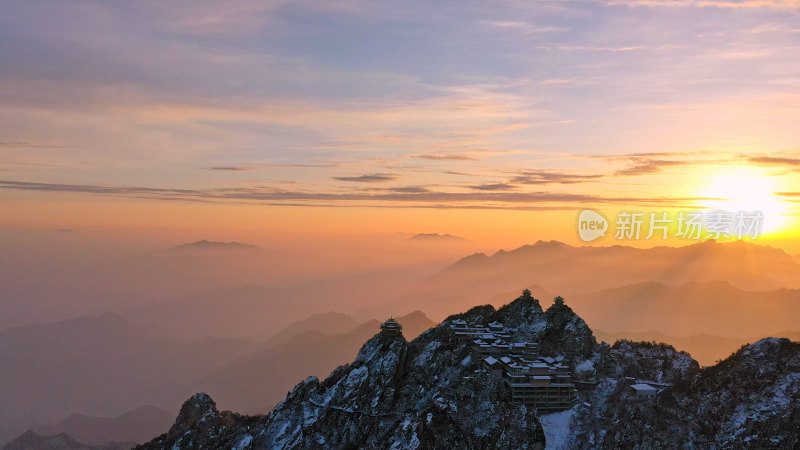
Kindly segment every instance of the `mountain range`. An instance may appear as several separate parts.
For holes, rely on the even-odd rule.
[[[408,339],[453,312],[486,303],[499,306],[525,286],[538,298],[552,298],[555,292],[565,292],[571,308],[596,330],[597,337],[610,343],[620,339],[663,342],[690,353],[705,367],[725,358],[742,345],[770,336],[797,338],[796,318],[800,316],[800,292],[797,288],[798,260],[779,250],[750,243],[721,244],[709,241],[680,248],[576,247],[550,241],[492,254],[468,256],[425,278],[399,286],[397,279],[385,273],[353,274],[335,279],[317,279],[298,285],[225,287],[96,316],[86,316],[47,324],[8,328],[0,332],[0,442],[6,442],[29,428],[48,436],[64,432],[87,445],[101,443],[62,429],[45,428],[69,417],[90,422],[92,418],[112,418],[148,404],[173,412],[190,393],[202,390],[212,395],[222,408],[254,414],[269,413],[296,381],[311,375],[322,377],[357,354],[359,348],[376,330],[379,322],[365,320],[400,313]],[[364,311],[358,318],[335,310],[343,304]],[[122,432],[114,440],[129,440]]]
[[[50,436],[63,435],[68,436],[83,444],[98,446],[104,446],[111,442],[122,442],[139,443],[144,442],[159,431],[172,424],[174,414],[158,407],[149,405],[134,409],[116,417],[93,417],[75,413],[60,422],[50,425],[36,428],[35,432],[42,436]]]
[[[159,334],[158,328],[139,323],[115,313],[106,313],[96,317],[82,317],[46,325],[25,326],[0,332],[0,364],[4,369],[0,374],[0,444],[31,428],[44,437],[64,433],[84,444],[97,445],[108,442],[142,442],[150,419],[163,427],[164,410],[175,410],[185,396],[198,389],[216,393],[232,408],[265,412],[277,403],[296,380],[311,373],[324,374],[352,358],[378,322],[373,320],[362,324],[343,314],[331,312],[312,316],[303,321],[293,323],[267,341],[207,337],[191,341]],[[418,312],[400,318],[410,337],[435,324]],[[273,373],[272,382],[263,384],[262,373]],[[117,417],[111,417],[116,411],[131,411]],[[263,397],[253,397],[257,391]]]
[[[185,402],[172,428],[140,448],[146,449],[265,448],[532,448],[694,448],[795,448],[800,442],[800,344],[785,339],[767,338],[745,347],[716,365],[702,369],[688,354],[663,344],[619,341],[613,346],[597,342],[587,324],[566,305],[555,303],[545,311],[531,295],[524,295],[498,310],[487,304],[450,317],[412,341],[377,334],[364,344],[353,362],[335,369],[324,381],[312,376],[301,382],[266,416],[246,416],[228,411],[221,412],[208,394],[198,393]],[[505,325],[511,342],[537,341],[544,356],[558,357],[598,382],[569,410],[551,415],[541,415],[523,405],[510,402],[504,387],[472,354],[469,345],[453,339],[449,328],[458,319],[472,326],[498,322]],[[665,387],[653,401],[638,400],[626,383],[629,378],[652,380]]]
[[[690,282],[726,281],[739,288],[749,290],[770,290],[782,288],[800,288],[800,265],[797,260],[780,249],[746,242],[721,243],[706,241],[681,247],[656,247],[645,249],[617,245],[608,247],[572,246],[556,241],[539,241],[510,251],[500,250],[490,256],[480,253],[465,257],[428,278],[422,288],[434,291],[447,288],[460,295],[487,297],[506,290],[511,286],[523,286],[537,284],[552,292],[557,292],[566,297],[644,282],[656,282],[672,285]]]
[[[311,376],[323,377],[340,365],[354,357],[363,343],[372,336],[381,323],[377,319],[359,325],[344,333],[327,335],[320,331],[311,329],[300,333],[281,345],[274,346],[270,345],[232,361],[205,377],[198,385],[216,398],[219,403],[229,409],[236,409],[250,413],[264,413],[286,396],[286,392],[299,380]],[[415,312],[396,319],[402,325],[404,334],[411,339],[436,324],[420,312]],[[296,330],[299,325],[295,324],[286,328]]]

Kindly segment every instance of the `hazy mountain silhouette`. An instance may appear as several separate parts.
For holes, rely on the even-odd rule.
[[[310,314],[321,313],[333,310],[344,311],[354,311],[367,307],[382,315],[396,311],[402,314],[422,308],[389,301],[402,288],[406,288],[422,277],[425,272],[415,268],[400,268],[401,275],[392,270],[377,269],[373,271],[310,279],[304,282],[265,286],[253,285],[214,289],[184,296],[174,300],[148,304],[124,311],[123,316],[137,322],[151,324],[163,334],[172,334],[187,339],[196,339],[206,336],[211,336],[266,340],[282,330],[290,323],[306,319]],[[415,274],[406,274],[407,270]]]
[[[298,298],[286,299],[273,289],[260,286],[243,286],[243,287],[219,289],[183,296],[177,300],[144,305],[124,312],[125,317],[138,322],[150,324],[164,333],[173,333],[177,336],[187,339],[195,339],[205,336],[213,336],[264,339],[275,334],[288,323],[306,316],[309,310],[311,301]]]
[[[16,435],[31,427],[59,420],[76,411],[90,416],[114,416],[147,403],[166,408],[175,408],[194,382],[229,361],[256,349],[257,342],[208,337],[200,341],[191,342],[155,334],[150,327],[142,326],[113,313],[106,313],[95,317],[83,317],[42,325],[35,325],[13,328],[0,332],[0,418],[0,436]]]
[[[185,254],[189,255],[194,254],[209,254],[226,252],[259,251],[260,247],[250,244],[235,242],[221,242],[215,241],[202,240],[183,244],[163,250],[161,253],[175,255]]]
[[[674,286],[653,282],[642,283],[570,297],[571,306],[584,317],[591,326],[605,330],[635,332],[657,331],[674,336],[701,334],[746,338],[772,336],[776,330],[790,330],[798,327],[797,319],[800,315],[800,289],[781,289],[766,291],[749,291],[738,288],[725,281],[692,282]]]
[[[607,332],[596,329],[595,334],[599,340],[612,343],[618,340],[625,339],[632,341],[665,343],[674,346],[676,349],[690,353],[701,365],[708,366],[712,365],[719,361],[724,359],[741,347],[746,344],[755,342],[767,336],[785,337],[794,341],[800,341],[800,331],[781,331],[761,336],[754,336],[749,338],[724,337],[705,334],[699,334],[688,336],[671,336],[657,331],[639,332]]]
[[[448,311],[483,303],[498,293],[535,284],[551,292],[559,292],[568,297],[645,282],[655,282],[673,285],[691,282],[726,281],[740,289],[769,290],[784,288],[800,288],[800,266],[795,259],[781,250],[747,242],[718,243],[710,241],[679,247],[658,247],[644,249],[622,246],[600,247],[574,247],[557,241],[539,242],[509,251],[501,250],[490,256],[480,253],[467,256],[426,279],[399,300],[408,303],[410,308],[423,309],[434,318],[442,317]]]
[[[409,241],[424,242],[466,242],[466,239],[461,237],[449,234],[427,233],[419,233],[408,238]]]
[[[61,434],[65,434],[82,443],[94,445],[103,445],[113,442],[129,442],[142,443],[173,423],[174,413],[151,405],[140,407],[115,417],[95,417],[74,413],[65,419],[57,423],[35,429],[37,433],[48,436]]]
[[[286,343],[296,336],[306,332],[312,331],[324,335],[331,335],[344,333],[353,329],[360,323],[344,313],[331,312],[314,314],[304,320],[293,322],[280,332],[271,337],[261,345],[265,348],[276,347]]]
[[[4,446],[2,450],[129,450],[133,445],[133,443],[111,443],[103,445],[92,445],[81,443],[70,436],[66,434],[62,433],[55,435],[41,435],[31,430],[26,432]]]
[[[352,359],[365,341],[374,335],[379,328],[381,321],[373,320],[362,324],[345,333],[329,336],[315,330],[306,331],[297,335],[287,342],[276,347],[267,348],[232,362],[218,370],[198,385],[198,389],[211,393],[216,397],[223,408],[252,412],[265,412],[281,400],[297,381],[312,376],[325,376],[338,366]],[[403,334],[408,339],[412,339],[435,324],[419,311],[397,318],[403,326]]]
[[[509,251],[501,250],[491,256],[477,254],[464,258],[431,278],[442,281],[468,273],[479,273],[480,280],[490,280],[500,277],[511,280],[521,277],[527,278],[554,275],[554,279],[543,278],[540,283],[548,289],[560,291],[565,287],[569,294],[582,290],[594,290],[631,283],[623,280],[641,280],[671,283],[724,280],[743,288],[773,289],[800,285],[800,265],[782,250],[746,242],[719,243],[708,241],[682,247],[658,247],[644,249],[622,246],[600,247],[574,247],[557,241],[539,242]],[[577,286],[571,283],[577,276],[586,281]],[[540,281],[527,279],[527,283]]]

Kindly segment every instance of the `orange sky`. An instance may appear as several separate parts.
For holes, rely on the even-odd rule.
[[[317,234],[450,233],[495,246],[513,246],[543,238],[578,243],[575,219],[580,209],[602,210],[610,220],[622,211],[758,210],[764,212],[764,240],[797,254],[800,150],[800,60],[800,14],[797,2],[639,2],[635,1],[507,2],[500,5],[441,5],[335,1],[318,4],[244,1],[222,7],[213,1],[123,5],[55,2],[47,6],[14,0],[0,20],[3,60],[16,62],[0,66],[0,227],[77,228],[92,227],[280,232]],[[593,244],[619,243],[607,236]],[[623,243],[644,246],[658,245],[651,241]]]

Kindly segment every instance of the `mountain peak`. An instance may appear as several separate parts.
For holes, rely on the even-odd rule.
[[[521,295],[511,302],[498,309],[494,315],[493,319],[510,327],[517,327],[534,319],[539,315],[543,313],[539,300],[533,297],[530,290],[526,289],[522,291]]]
[[[208,394],[204,393],[196,393],[182,405],[175,427],[179,422],[184,424],[195,425],[218,415],[216,404]]]
[[[260,248],[252,244],[243,243],[234,241],[227,242],[221,241],[212,241],[205,239],[183,244],[163,250],[164,253],[172,254],[179,253],[202,253],[235,252],[250,252],[260,250]]]
[[[573,247],[569,245],[560,241],[554,240],[547,241],[541,240],[539,240],[531,246],[536,247],[553,247],[570,248]]]
[[[415,241],[427,241],[450,242],[465,242],[466,240],[464,238],[450,234],[428,233],[418,233],[408,238],[408,240]]]

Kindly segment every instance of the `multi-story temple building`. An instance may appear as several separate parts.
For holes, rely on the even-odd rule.
[[[572,380],[570,368],[563,363],[563,357],[540,357],[539,346],[537,342],[512,342],[514,333],[495,321],[487,326],[479,325],[469,326],[464,320],[456,319],[451,324],[452,335],[455,340],[470,345],[475,357],[481,360],[486,367],[500,376],[510,392],[512,402],[531,405],[541,412],[553,412],[568,409],[574,405],[577,399],[575,385]]]

